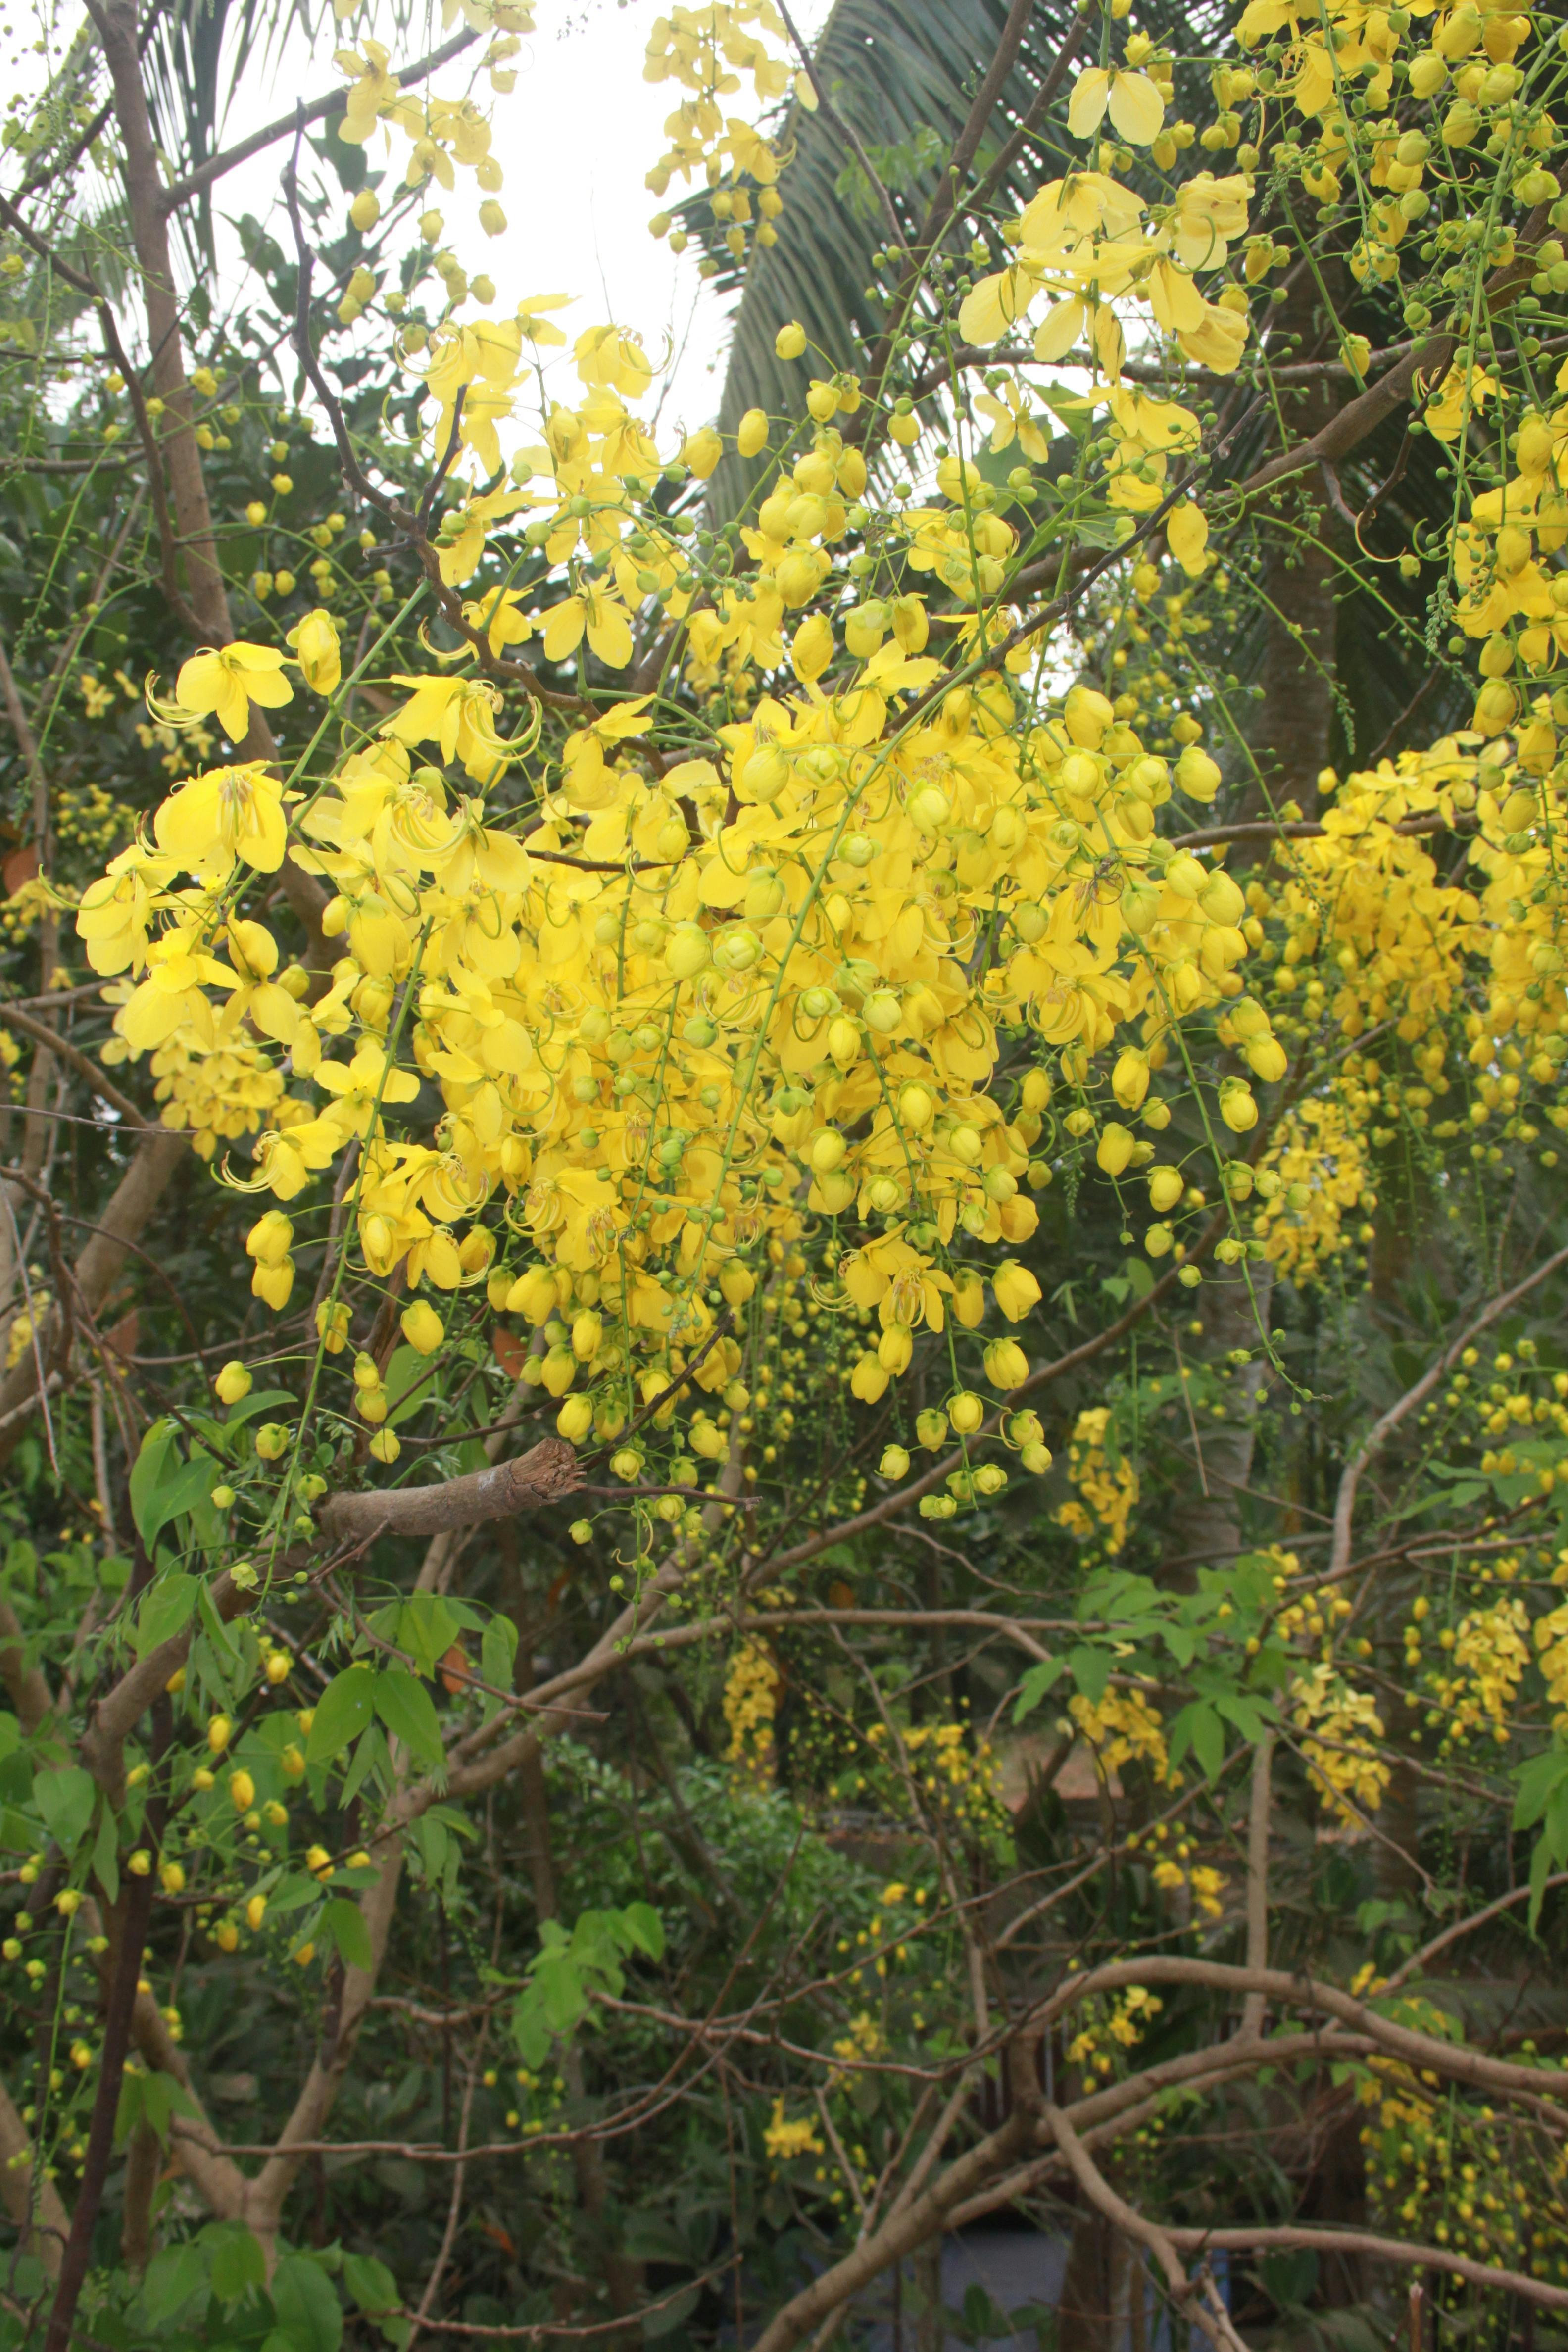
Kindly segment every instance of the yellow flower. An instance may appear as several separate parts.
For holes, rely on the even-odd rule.
[[[159,805],[153,824],[158,845],[171,858],[195,874],[223,878],[238,857],[260,871],[274,872],[281,866],[287,844],[287,826],[282,805],[282,784],[258,763],[208,771],[195,777]]]
[[[273,648],[237,641],[219,650],[205,649],[183,664],[176,681],[176,692],[182,710],[193,716],[215,715],[226,733],[237,744],[248,730],[250,701],[266,708],[281,707],[292,699],[292,689],[282,672],[284,656]]]

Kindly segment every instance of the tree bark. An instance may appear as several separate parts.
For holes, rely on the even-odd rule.
[[[552,1436],[544,1438],[522,1456],[436,1486],[331,1496],[318,1506],[316,1517],[324,1536],[335,1543],[359,1543],[384,1532],[399,1536],[432,1537],[451,1529],[471,1526],[562,1499],[582,1485],[582,1474],[574,1448],[564,1440]]]

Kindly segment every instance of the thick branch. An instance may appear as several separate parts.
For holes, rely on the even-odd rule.
[[[1387,2238],[1364,2231],[1282,2225],[1207,2231],[1173,2227],[1166,2232],[1171,2243],[1183,2251],[1295,2249],[1365,2252],[1373,2257],[1411,2266],[1442,2271],[1477,2284],[1513,2294],[1550,2308],[1568,2309],[1568,2290],[1516,2272],[1497,2268],[1440,2248]]]
[[[1324,463],[1336,465],[1353,451],[1391,414],[1410,397],[1418,379],[1432,388],[1442,382],[1460,348],[1458,337],[1439,334],[1417,345],[1390,371],[1337,413],[1317,435],[1268,461],[1240,485],[1240,494],[1249,495],[1283,478]],[[1485,307],[1494,314],[1509,307],[1526,288],[1535,267],[1531,252],[1546,230],[1546,207],[1541,205],[1531,215],[1515,239],[1519,257],[1493,273],[1484,288]]]
[[[1132,1985],[1188,1984],[1243,1996],[1257,1992],[1282,2010],[1316,2011],[1348,2024],[1412,2066],[1432,2070],[1478,2089],[1543,2101],[1568,2099],[1568,2076],[1551,2069],[1521,2066],[1497,2060],[1467,2045],[1450,2043],[1397,2024],[1341,1990],[1307,1976],[1154,1953],[1135,1960],[1111,1963],[1067,1980],[1034,2014],[1030,2024],[1037,2030],[1051,2023],[1090,1996]]]
[[[1022,2104],[1001,2127],[946,2168],[932,2186],[784,2305],[759,2336],[752,2352],[789,2352],[812,2328],[838,2309],[888,2267],[939,2232],[951,2210],[1014,2162],[1034,2138],[1037,2117],[1033,2107]]]
[[[1248,1969],[1259,1970],[1267,1968],[1268,1950],[1269,1851],[1271,1819],[1271,1770],[1274,1734],[1265,1730],[1254,1749],[1248,1823],[1246,1959]],[[1243,2007],[1243,2033],[1261,2032],[1265,2009],[1264,1996],[1249,1993]]]
[[[187,1151],[185,1137],[161,1129],[146,1132],[73,1269],[72,1282],[78,1298],[89,1314],[98,1307],[119,1276],[135,1242],[152,1217]],[[0,1382],[0,1460],[11,1450],[24,1424],[23,1408],[37,1399],[39,1385],[37,1362],[29,1350]],[[39,1350],[47,1376],[63,1349],[66,1325],[57,1307],[40,1338]]]
[[[331,1496],[318,1506],[316,1516],[323,1534],[334,1543],[360,1544],[382,1534],[426,1537],[503,1517],[560,1500],[582,1486],[582,1474],[574,1450],[563,1438],[546,1437],[523,1455],[440,1485]]]
[[[44,2176],[33,2182],[35,2158],[30,2137],[5,2086],[0,2083],[0,2202],[22,2236],[23,2251],[36,2255],[51,2279],[58,2278],[71,2220],[53,2182]]]
[[[1193,2282],[1189,2280],[1169,2233],[1148,2220],[1124,2200],[1105,2179],[1062,2110],[1047,2103],[1043,2116],[1081,2193],[1121,2233],[1155,2253],[1174,2303],[1195,2319],[1215,2348],[1241,2343],[1233,2329],[1205,2306]]]

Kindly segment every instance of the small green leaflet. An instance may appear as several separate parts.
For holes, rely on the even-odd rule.
[[[48,1832],[67,1855],[72,1854],[85,1835],[91,1817],[96,1793],[95,1785],[88,1772],[78,1767],[71,1766],[38,1773],[32,1784],[32,1801]]]
[[[376,1675],[371,1667],[360,1664],[342,1671],[328,1685],[316,1706],[307,1746],[308,1763],[330,1762],[345,1748],[372,1718]]]
[[[138,1614],[135,1639],[138,1658],[144,1658],[182,1631],[195,1610],[199,1590],[199,1580],[177,1569],[162,1574],[144,1593]]]
[[[374,1963],[369,1934],[358,1906],[345,1897],[332,1897],[323,1907],[317,1931],[323,1939],[330,1939],[348,1965],[368,1971]]]
[[[444,1754],[438,1721],[432,1698],[423,1684],[405,1670],[394,1668],[382,1672],[374,1676],[374,1700],[375,1711],[393,1736],[402,1740],[410,1752],[429,1769],[440,1766]]]
[[[1058,1658],[1044,1661],[1031,1667],[1022,1678],[1012,1717],[1016,1725],[1040,1705],[1066,1670],[1065,1661]]]
[[[1173,1721],[1169,1743],[1169,1754],[1172,1767],[1179,1764],[1190,1747],[1210,1782],[1216,1779],[1224,1762],[1225,1735],[1223,1723],[1216,1706],[1205,1700],[1196,1700],[1183,1708]]]

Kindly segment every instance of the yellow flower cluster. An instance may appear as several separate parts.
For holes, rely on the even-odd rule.
[[[705,7],[676,7],[656,20],[647,40],[643,78],[653,84],[673,81],[689,93],[664,123],[668,150],[646,177],[648,189],[661,200],[678,174],[689,188],[699,171],[704,178],[712,221],[725,224],[721,238],[736,263],[745,259],[750,227],[759,246],[773,245],[783,204],[776,184],[788,155],[777,153],[752,121],[724,111],[719,101],[738,90],[748,73],[757,106],[772,109],[790,92],[810,111],[817,101],[808,76],[772,51],[769,42],[787,47],[787,27],[771,0],[711,0]],[[670,236],[671,215],[661,211],[649,225],[656,237]],[[670,236],[671,250],[681,252],[689,239],[682,228]],[[713,275],[716,264],[708,263],[703,274]]]
[[[1545,1682],[1548,1701],[1553,1709],[1552,1728],[1559,1733],[1568,1730],[1568,1604],[1564,1604],[1535,1620],[1533,1633],[1540,1668]]]
[[[1082,2069],[1088,2084],[1115,2073],[1120,2054],[1136,2049],[1164,2006],[1159,1997],[1142,1986],[1132,1986],[1105,2000],[1089,2003],[1086,2020],[1066,2048],[1067,2064]]]
[[[1445,1748],[1462,1747],[1472,1734],[1484,1730],[1497,1745],[1507,1745],[1511,1730],[1510,1717],[1530,1656],[1530,1619],[1523,1601],[1511,1595],[1461,1618],[1454,1632],[1451,1675],[1436,1674],[1429,1683],[1433,1696],[1447,1715],[1443,1744]]]
[[[758,1790],[771,1786],[777,1767],[774,1724],[782,1680],[777,1665],[764,1643],[750,1637],[736,1646],[726,1672],[722,1698],[723,1715],[730,1734],[726,1758],[745,1782]]]
[[[1068,1474],[1083,1500],[1064,1502],[1055,1512],[1056,1521],[1079,1541],[1087,1543],[1100,1531],[1108,1555],[1114,1557],[1125,1544],[1131,1516],[1140,1498],[1139,1476],[1131,1462],[1107,1444],[1110,1415],[1108,1407],[1084,1408],[1078,1415],[1068,1453]]]
[[[1311,1778],[1331,1815],[1350,1829],[1359,1828],[1378,1810],[1392,1774],[1379,1749],[1384,1727],[1371,1696],[1350,1685],[1331,1662],[1320,1662],[1308,1675],[1293,1677],[1288,1695],[1291,1721],[1303,1737],[1300,1747]]]
[[[1563,2223],[1568,2158],[1544,2137],[1484,2105],[1456,2102],[1394,2061],[1371,2061],[1358,2085],[1358,2099],[1372,2114],[1359,2134],[1367,2156],[1368,2197],[1382,2226],[1486,2261],[1518,2268],[1525,2245],[1536,2276],[1568,2281],[1568,2233]],[[1448,2021],[1430,2004],[1413,2000],[1402,2004],[1401,2021],[1429,2032],[1443,2032]]]
[[[1126,1762],[1146,1763],[1157,1783],[1168,1782],[1171,1777],[1165,1737],[1160,1715],[1141,1691],[1109,1689],[1097,1703],[1078,1692],[1068,1702],[1068,1712],[1071,1724],[1089,1744],[1101,1770],[1108,1775]]]
[[[782,2097],[774,2099],[771,2121],[764,2129],[763,2139],[766,2153],[776,2165],[807,2154],[821,2155],[826,2144],[818,2137],[816,2126],[805,2118],[786,2119]]]

